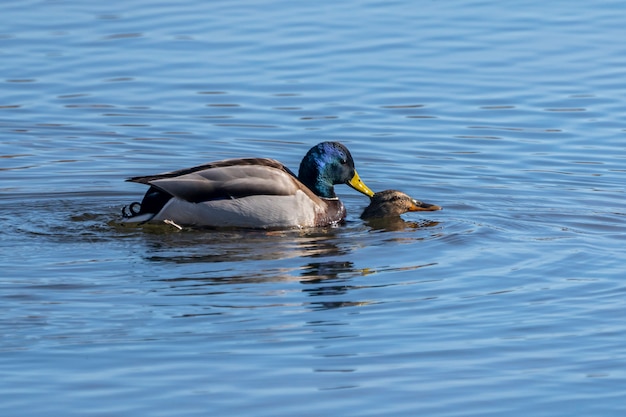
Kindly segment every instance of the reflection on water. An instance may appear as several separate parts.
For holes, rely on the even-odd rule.
[[[187,230],[179,232],[159,227],[145,234],[146,256],[148,260],[160,262],[189,263],[205,262],[209,263],[236,262],[256,260],[276,260],[299,257],[339,256],[348,253],[349,249],[342,247],[338,244],[336,233],[331,229],[326,229],[327,233],[296,231],[271,232],[246,230],[240,231],[223,231],[207,230],[193,231]],[[157,229],[158,233],[150,233]]]
[[[357,226],[345,226],[299,230],[273,231],[241,230],[194,230],[190,229],[178,230],[171,226],[146,224],[140,227],[121,228],[118,230],[133,230],[145,237],[146,253],[146,260],[160,262],[189,263],[205,262],[210,263],[262,260],[276,260],[299,257],[304,258],[322,258],[348,255],[360,246],[355,242],[350,242],[350,233],[362,233],[367,230]],[[439,222],[425,220],[420,222],[406,221],[400,218],[370,220],[366,224],[372,231],[387,232],[409,231],[417,229],[436,228]],[[400,238],[390,236],[388,240],[420,240],[428,237],[407,235]],[[355,230],[350,232],[346,236],[346,230]]]
[[[447,1],[415,3],[349,0],[336,5],[276,0],[264,8],[249,0],[162,3],[133,0],[121,2],[32,1],[0,2],[2,71],[0,105],[0,294],[4,312],[0,322],[1,416],[82,416],[91,414],[189,416],[212,414],[263,417],[303,415],[414,415],[465,416],[624,415],[624,240],[626,236],[624,85],[624,8],[615,2],[524,1],[514,14],[504,2]],[[128,227],[119,224],[120,208],[142,191],[123,179],[231,157],[261,156],[278,159],[295,171],[309,146],[324,140],[340,140],[350,148],[361,178],[375,191],[393,188],[446,207],[438,213],[408,213],[399,219],[364,222],[358,218],[368,200],[342,185],[336,189],[349,212],[342,227],[296,231],[178,230],[169,226]]]
[[[344,307],[365,306],[377,301],[363,298],[359,295],[365,290],[390,286],[396,284],[376,282],[376,275],[398,272],[408,272],[436,265],[432,263],[400,266],[360,267],[351,261],[334,259],[346,258],[360,246],[350,246],[342,228],[332,228],[324,231],[301,231],[273,232],[251,231],[188,231],[154,235],[146,232],[147,260],[160,263],[191,264],[195,266],[193,273],[186,276],[170,278],[157,278],[152,281],[168,284],[156,290],[159,294],[167,296],[220,296],[219,309],[240,308],[244,306],[229,303],[229,293],[237,301],[241,291],[263,291],[255,289],[250,285],[280,283],[292,294],[286,304],[273,302],[270,306],[291,305],[294,290],[321,300],[299,300],[296,304],[317,310]],[[387,245],[402,244],[425,239],[421,237],[414,238],[383,235]],[[323,258],[332,260],[300,263],[311,258]],[[365,236],[347,232],[353,238],[362,238]],[[215,300],[207,300],[208,304],[215,308]],[[357,284],[352,281],[364,279],[368,280]],[[257,308],[261,306],[255,303],[251,308]],[[158,242],[152,239],[158,235]],[[249,263],[252,259],[260,262]],[[433,281],[428,278],[422,282]]]
[[[401,231],[407,229],[418,229],[422,228],[435,227],[439,225],[439,222],[430,220],[414,221],[407,221],[400,217],[393,217],[391,218],[377,218],[366,220],[366,224],[374,230],[387,231]]]

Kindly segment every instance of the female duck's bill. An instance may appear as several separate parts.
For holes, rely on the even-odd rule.
[[[353,159],[348,149],[338,142],[323,142],[310,149],[301,162],[297,176],[279,161],[263,158],[247,158],[218,161],[199,166],[161,174],[131,178],[127,181],[145,184],[150,186],[141,203],[133,203],[124,210],[124,223],[162,222],[168,221],[181,226],[262,228],[287,228],[324,226],[341,223],[347,215],[344,206],[334,193],[334,185],[346,184],[371,198],[374,194],[361,180],[355,169]]]
[[[369,219],[393,217],[397,217],[404,213],[412,211],[435,211],[443,209],[440,206],[419,201],[412,198],[406,194],[396,190],[385,190],[374,194],[371,198],[370,205],[366,207],[361,215],[361,219]]]

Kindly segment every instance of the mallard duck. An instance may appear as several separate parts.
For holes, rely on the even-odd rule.
[[[323,226],[341,223],[346,215],[345,207],[335,194],[334,185],[345,184],[370,197],[375,195],[361,180],[355,169],[353,158],[345,146],[337,142],[322,142],[310,149],[301,162],[297,176],[281,163],[272,159],[258,158],[229,159],[180,170],[154,175],[134,177],[126,180],[150,186],[140,203],[135,202],[123,209],[123,222],[130,223],[161,222],[165,221],[181,226],[261,228],[297,228]]]
[[[395,190],[385,190],[374,194],[371,198],[370,205],[366,207],[360,217],[364,219],[386,218],[391,217],[398,217],[402,214],[411,211],[432,211],[441,210],[441,207],[436,205],[422,202],[414,199],[402,192]]]

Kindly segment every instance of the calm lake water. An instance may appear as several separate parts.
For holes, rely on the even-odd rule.
[[[472,1],[178,1],[174,3],[142,0],[104,2],[23,0],[0,4],[0,300],[0,415],[5,416],[502,416],[623,416],[626,412],[626,224],[626,10],[621,2],[522,1],[516,3]],[[121,207],[140,198],[146,187],[123,181],[127,177],[157,173],[229,157],[258,156],[277,158],[295,170],[306,150],[322,140],[339,140],[350,148],[362,179],[374,190],[394,188],[445,208],[440,212],[403,215],[403,220],[375,226],[358,219],[368,199],[345,186],[336,187],[350,214],[342,227],[285,232],[176,230],[166,227],[129,228],[119,224]]]

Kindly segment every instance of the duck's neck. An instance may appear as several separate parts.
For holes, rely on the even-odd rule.
[[[324,179],[322,175],[316,177],[312,177],[299,175],[299,180],[310,189],[318,196],[324,198],[336,198],[336,195],[334,191],[334,186],[328,180]]]
[[[298,179],[318,196],[324,198],[336,198],[333,183],[325,174],[323,169],[324,163],[310,155],[306,155],[301,164],[298,175]]]

